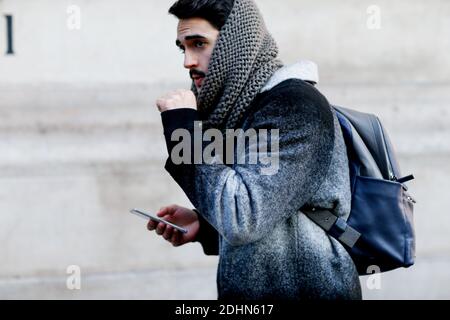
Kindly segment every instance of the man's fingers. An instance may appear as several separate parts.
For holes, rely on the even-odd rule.
[[[156,102],[157,107],[160,112],[163,108],[165,108],[166,104],[166,100],[164,99],[158,99]]]
[[[158,235],[162,235],[164,232],[166,228],[166,224],[164,223],[159,223],[156,228],[156,232]]]
[[[190,108],[197,109],[197,102],[194,93],[190,90],[180,89],[170,92],[156,100],[156,104],[160,112],[163,112],[169,110],[181,108]]]
[[[167,215],[170,215],[170,212],[167,208],[163,210],[157,212],[157,216],[161,218]]]
[[[171,206],[164,207],[161,209],[160,210],[157,214],[158,217],[162,217],[166,215],[170,215],[174,213],[177,210],[178,206],[176,205],[169,205]]]
[[[173,231],[172,238],[171,237],[170,241],[174,247],[176,247],[180,246],[181,242],[181,233],[177,230],[176,229]]]
[[[182,242],[182,234],[177,230],[171,226],[167,225],[164,223],[158,223],[151,220],[148,223],[147,228],[150,230],[155,230],[157,234],[161,236],[166,240],[170,242],[175,247],[180,246]],[[157,216],[162,217],[171,215],[177,211],[179,206],[174,204],[169,206],[161,207],[157,213]]]
[[[167,207],[161,207],[157,213],[157,216],[160,217],[164,216],[165,214],[165,210],[166,212]]]
[[[170,206],[166,206],[168,207],[164,207],[160,209],[157,213],[158,218],[159,217],[162,217],[166,215],[170,215],[173,210],[172,210]]]
[[[167,226],[162,236],[163,236],[164,239],[169,241],[172,237],[173,231],[174,230],[173,227],[169,226]]]
[[[147,225],[148,230],[152,231],[153,229],[154,231],[157,225],[157,223],[152,220],[150,220]]]

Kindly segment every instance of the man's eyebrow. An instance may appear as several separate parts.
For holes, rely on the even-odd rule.
[[[204,36],[196,34],[197,35],[191,35],[184,37],[185,41],[194,40],[199,39],[206,40],[208,39]],[[176,43],[176,44],[179,48],[181,45],[181,40],[180,42],[177,38]]]

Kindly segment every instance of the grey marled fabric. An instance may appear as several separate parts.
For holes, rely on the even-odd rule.
[[[260,175],[260,165],[191,165],[187,164],[175,165],[168,159],[166,169],[182,188],[202,216],[203,224],[201,228],[213,227],[219,237],[202,237],[203,245],[218,240],[219,264],[217,278],[219,299],[280,299],[287,300],[310,299],[361,299],[361,290],[358,275],[350,257],[342,245],[328,235],[298,210],[306,204],[333,210],[337,215],[347,217],[350,207],[350,194],[348,176],[348,167],[342,135],[336,117],[325,98],[311,85],[295,78],[281,82],[273,88],[258,95],[238,126],[243,129],[269,129],[276,128],[280,130],[279,154],[280,166],[278,173],[272,176]],[[162,113],[166,139],[170,139],[173,130],[180,127],[193,130],[192,122],[200,117],[195,110],[178,109]]]

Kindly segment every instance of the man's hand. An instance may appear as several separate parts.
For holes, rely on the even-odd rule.
[[[186,243],[194,241],[197,236],[199,229],[199,222],[197,214],[195,211],[176,205],[173,205],[161,208],[157,215],[159,217],[187,229],[188,233],[184,234],[170,226],[163,223],[157,223],[150,220],[147,227],[150,231],[155,230],[158,235],[162,235],[164,239],[170,242],[174,247],[180,246]]]
[[[196,98],[194,94],[191,90],[181,90],[181,89],[169,93],[162,97],[156,100],[156,104],[159,111],[162,112],[170,110],[184,108],[188,108],[197,109],[197,103]]]

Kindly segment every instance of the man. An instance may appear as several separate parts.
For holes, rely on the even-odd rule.
[[[169,226],[150,222],[147,227],[177,246],[196,241],[201,243],[206,254],[219,254],[217,280],[219,299],[361,299],[361,290],[357,273],[351,258],[340,243],[328,235],[301,212],[301,208],[323,208],[331,210],[340,217],[347,218],[350,211],[350,192],[348,166],[345,146],[337,119],[328,102],[312,85],[302,80],[299,65],[284,67],[277,58],[278,50],[275,42],[268,32],[255,3],[251,0],[179,0],[168,11],[179,19],[176,44],[185,53],[184,67],[189,70],[193,83],[191,90],[176,90],[157,100],[157,106],[161,113],[169,155],[165,168],[185,192],[196,209],[192,210],[175,205],[162,208],[157,215],[188,229],[188,233],[183,234]],[[215,128],[224,133],[228,129],[278,130],[279,136],[270,135],[269,140],[278,139],[279,170],[274,174],[264,176],[260,170],[263,164],[209,163],[176,163],[170,156],[176,144],[171,137],[174,132],[182,129],[194,135],[199,119],[203,122],[200,130]],[[253,149],[249,146],[244,149],[246,157]]]

